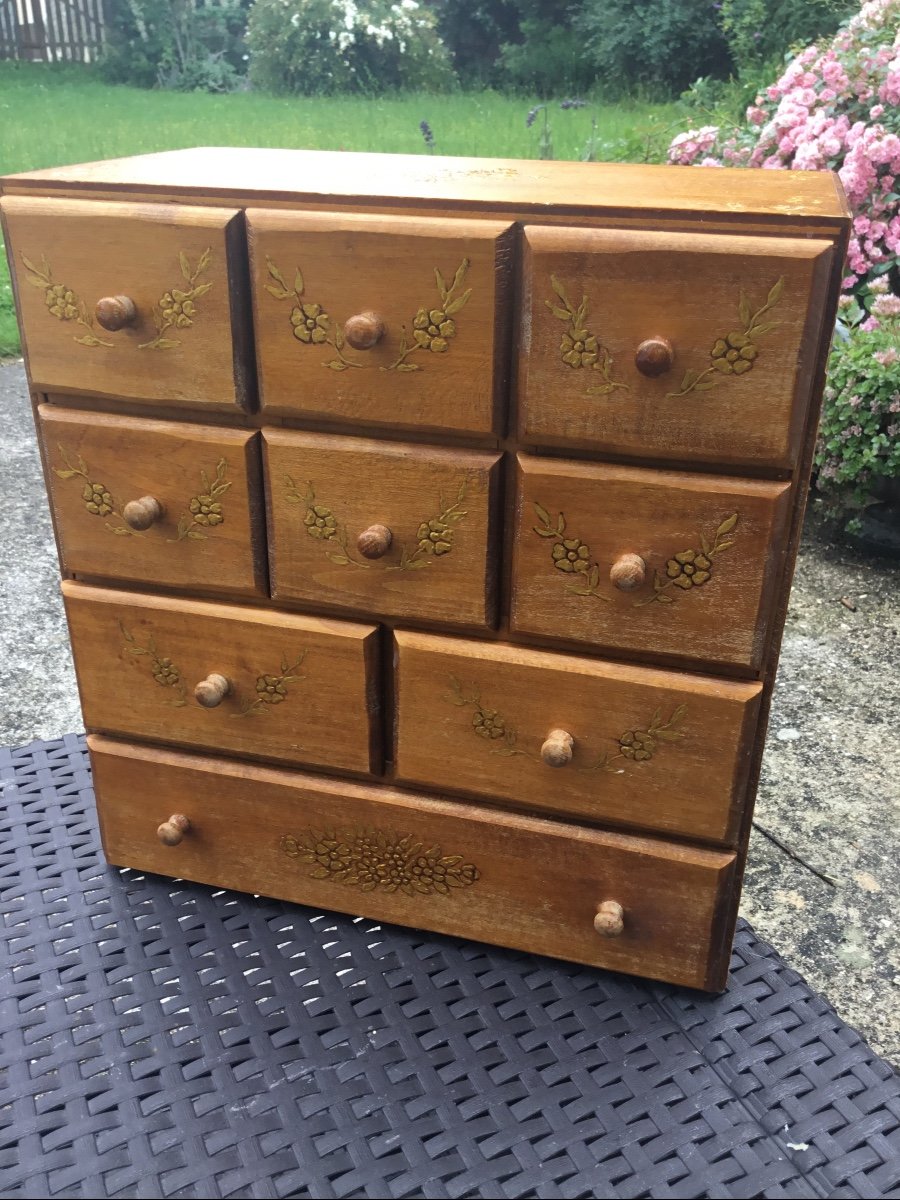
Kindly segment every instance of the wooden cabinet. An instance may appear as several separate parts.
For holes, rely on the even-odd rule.
[[[63,588],[91,753],[104,846],[110,862],[466,936],[709,990],[724,987],[779,644],[798,541],[848,228],[846,204],[832,175],[244,150],[191,150],[5,178],[2,211],[64,579]]]

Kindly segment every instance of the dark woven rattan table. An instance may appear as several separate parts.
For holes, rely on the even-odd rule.
[[[3,1196],[128,1197],[879,1197],[900,1196],[900,1084],[893,1071],[743,923],[738,932],[728,992],[714,998],[549,960],[106,866],[100,854],[84,740],[73,736],[0,753],[3,793],[0,871],[3,892],[0,1183]]]

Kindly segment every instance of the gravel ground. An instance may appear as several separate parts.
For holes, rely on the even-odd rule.
[[[892,913],[899,884],[896,832],[900,807],[900,764],[896,729],[900,710],[900,565],[863,556],[829,540],[823,530],[810,521],[799,558],[780,665],[742,908],[758,932],[833,1003],[844,1019],[861,1031],[876,1051],[900,1064],[900,998],[896,986],[900,957],[900,929]],[[0,462],[0,556],[7,566],[0,577],[0,745],[14,745],[83,728],[58,586],[56,555],[35,446],[23,366],[19,363],[0,367]]]

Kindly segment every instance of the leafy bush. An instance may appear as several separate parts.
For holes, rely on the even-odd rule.
[[[721,0],[719,19],[739,75],[756,70],[760,65],[783,61],[783,57],[793,46],[805,46],[817,39],[834,33],[842,21],[849,16],[855,5],[848,0]]]
[[[647,94],[666,98],[680,93],[698,76],[727,77],[733,65],[727,41],[718,23],[716,6],[708,0],[651,0],[639,5],[630,0],[584,0],[582,15],[576,23],[585,40],[587,53],[593,65],[599,86],[606,97],[615,98],[637,87]]]
[[[515,0],[433,0],[432,6],[437,18],[437,30],[450,55],[455,73],[464,87],[494,86],[501,82],[499,64],[502,47],[519,39],[521,5]]]
[[[243,38],[249,0],[221,0],[204,4],[196,0],[106,0],[107,40],[99,66],[101,76],[108,82],[148,87],[161,86],[183,91],[229,91],[238,86],[245,71],[247,56]]]
[[[836,340],[830,358],[819,437],[816,450],[817,484],[821,506],[829,517],[839,520],[851,533],[859,527],[859,512],[877,500],[885,480],[900,478],[900,322],[900,297],[881,292],[881,324],[875,329],[854,328],[845,336]],[[879,312],[879,299],[877,294],[872,306]]]
[[[451,88],[455,81],[447,52],[438,35],[434,13],[413,0],[309,0],[256,0],[251,11],[246,38],[251,49],[250,76],[253,83],[268,92],[316,95],[350,92],[378,93],[399,89],[426,88],[434,92]]]
[[[578,92],[592,87],[595,81],[596,67],[586,49],[584,36],[578,24],[580,17],[580,6],[571,4],[561,7],[553,0],[519,0],[521,19],[516,37],[502,46],[498,63],[500,83],[508,88],[547,97],[565,92]]]

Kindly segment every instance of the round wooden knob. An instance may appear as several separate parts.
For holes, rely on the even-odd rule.
[[[231,689],[230,681],[223,675],[216,673],[212,673],[194,687],[194,696],[198,703],[204,707],[211,708],[218,706],[227,695]]]
[[[639,345],[635,354],[635,363],[639,371],[647,377],[656,377],[662,375],[671,369],[675,356],[674,348],[668,339],[660,337],[654,337],[644,341]]]
[[[157,836],[163,844],[171,846],[178,845],[183,839],[184,834],[188,832],[191,826],[188,817],[182,814],[173,814],[157,828]]]
[[[574,740],[571,734],[564,730],[554,729],[548,735],[541,748],[541,758],[546,765],[553,767],[564,767],[572,760]]]
[[[603,937],[615,937],[622,934],[624,927],[624,910],[621,904],[615,901],[609,900],[601,903],[598,907],[593,923],[595,931]]]
[[[122,511],[123,518],[130,527],[136,530],[146,530],[162,516],[163,510],[157,499],[151,496],[144,496],[139,499],[127,502]]]
[[[617,588],[623,591],[631,591],[640,587],[644,582],[646,575],[646,564],[641,557],[633,553],[626,553],[616,560],[610,570],[610,579]]]
[[[392,531],[383,524],[375,524],[363,531],[357,539],[357,547],[360,553],[367,558],[374,559],[382,557],[390,548],[392,541]]]
[[[96,304],[95,313],[98,322],[106,331],[115,332],[135,322],[137,314],[136,305],[130,297],[122,295],[101,298]]]
[[[357,350],[366,350],[375,346],[385,334],[385,326],[383,321],[375,312],[368,311],[349,317],[344,326],[344,335],[347,342],[351,347]]]

